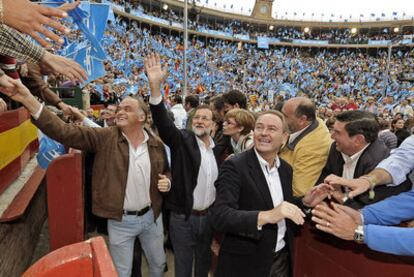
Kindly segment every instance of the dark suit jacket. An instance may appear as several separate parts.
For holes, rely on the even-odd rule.
[[[214,205],[210,210],[212,223],[216,230],[225,233],[221,246],[216,276],[243,276],[268,277],[273,260],[272,254],[276,247],[278,224],[264,225],[262,231],[257,230],[257,219],[259,211],[269,210],[274,208],[266,180],[254,150],[252,149],[235,156],[223,163],[219,176],[215,184],[216,188],[216,200]],[[279,174],[282,186],[284,200],[291,202],[297,202],[292,195],[292,169],[285,161],[280,160]],[[285,237],[286,246],[293,257],[292,250],[294,224],[286,219],[287,230]]]
[[[390,151],[385,144],[377,139],[366,148],[358,160],[353,177],[357,178],[370,172],[383,160],[389,156]],[[398,194],[404,191],[411,189],[412,183],[408,180],[398,186],[393,187],[379,186],[375,188],[375,198],[371,200],[369,198],[369,194],[367,191],[351,200],[346,201],[344,204],[355,209],[359,209],[365,206],[382,200],[390,196]],[[344,163],[344,160],[340,152],[336,150],[336,143],[332,143],[327,162],[316,184],[315,185],[322,183],[327,176],[331,174],[342,176]]]
[[[177,213],[185,214],[188,218],[190,214],[193,206],[193,192],[196,186],[201,162],[201,154],[194,132],[187,130],[179,130],[167,114],[167,112],[162,101],[159,105],[150,105],[152,116],[160,137],[165,144],[170,147],[171,153],[171,163],[172,185],[167,197],[166,204],[167,209],[171,210]]]

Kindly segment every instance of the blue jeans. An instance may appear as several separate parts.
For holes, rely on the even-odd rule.
[[[151,208],[145,215],[141,216],[129,215],[125,215],[122,217],[122,221],[119,221],[108,219],[108,224],[109,246],[110,250],[115,266],[120,277],[129,277],[131,274],[135,239],[138,236],[143,250],[149,265],[150,276],[153,277],[163,276],[166,263],[166,256],[164,251],[163,242],[164,238],[163,229],[162,216],[160,215],[154,223],[154,216]]]
[[[185,221],[185,215],[171,212],[169,229],[171,241],[174,251],[175,273],[175,277],[191,277],[192,273],[193,257],[195,261],[194,276],[197,277],[207,277],[211,263],[211,246],[213,234],[212,228],[207,215],[202,216],[190,215],[189,219]]]

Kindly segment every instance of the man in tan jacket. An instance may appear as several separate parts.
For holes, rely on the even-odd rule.
[[[138,236],[149,263],[150,276],[163,276],[166,258],[163,246],[163,224],[160,216],[162,201],[161,192],[167,192],[170,188],[170,183],[166,175],[168,171],[168,166],[162,142],[144,129],[144,124],[146,120],[146,107],[142,100],[129,97],[125,98],[120,104],[116,116],[116,126],[105,128],[94,128],[82,127],[66,124],[40,104],[24,85],[16,80],[14,90],[2,91],[14,100],[23,104],[33,117],[35,125],[47,135],[53,139],[71,147],[96,153],[95,157],[92,180],[92,205],[93,213],[101,217],[108,218],[109,247],[119,276],[130,276],[131,272],[134,240]]]
[[[310,99],[303,97],[296,97],[288,100],[284,105],[282,111],[285,116],[287,122],[290,135],[288,141],[281,151],[280,157],[289,163],[293,169],[293,181],[292,183],[294,196],[299,197],[304,195],[315,183],[320,175],[322,170],[326,163],[331,143],[332,143],[328,129],[322,121],[316,118],[316,108],[314,104]]]

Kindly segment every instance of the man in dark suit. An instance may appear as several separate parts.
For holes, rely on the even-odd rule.
[[[287,137],[286,127],[283,115],[276,111],[266,111],[257,118],[254,133],[255,147],[224,162],[221,168],[219,176],[215,184],[217,193],[215,205],[210,209],[213,226],[225,234],[221,245],[216,276],[238,276],[253,276],[257,277],[274,276],[291,276],[293,231],[294,224],[303,224],[304,213],[294,203],[302,206],[299,200],[292,197],[292,169],[287,163],[279,158],[277,153]]]
[[[151,90],[150,104],[153,120],[163,141],[171,149],[171,161],[172,185],[166,201],[166,208],[171,211],[170,218],[169,231],[174,253],[175,277],[192,277],[194,263],[194,275],[198,277],[207,277],[210,268],[211,258],[211,245],[213,233],[207,211],[215,200],[215,190],[214,183],[218,174],[217,156],[214,150],[215,145],[210,135],[213,124],[213,114],[209,106],[203,105],[196,107],[192,122],[192,130],[178,129],[167,115],[167,111],[162,100],[160,89],[165,73],[161,69],[160,59],[158,55],[149,55],[144,62]]]
[[[336,116],[336,121],[333,127],[332,134],[332,138],[335,142],[331,146],[327,162],[316,184],[324,183],[325,179],[330,180],[333,176],[329,177],[327,176],[334,175],[347,179],[351,179],[358,178],[370,172],[383,160],[389,156],[390,151],[382,141],[378,140],[379,124],[373,114],[365,111],[346,111]],[[377,186],[375,189],[375,196],[370,198],[369,190],[351,199],[347,196],[347,192],[338,185],[333,195],[338,202],[355,209],[359,209],[365,206],[382,200],[390,196],[409,190],[411,187],[411,183],[408,178],[404,183],[398,186]]]

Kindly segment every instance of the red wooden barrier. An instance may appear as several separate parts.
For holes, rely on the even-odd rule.
[[[0,193],[7,189],[10,184],[17,179],[28,162],[38,149],[38,143],[36,129],[30,124],[26,124],[31,117],[25,108],[20,108],[18,109],[4,112],[0,114]],[[14,156],[13,160],[9,160],[10,156]],[[11,154],[10,151],[14,151]]]
[[[59,157],[50,164],[47,171],[47,184],[49,232],[50,250],[52,251],[63,246],[79,242],[84,240],[84,212],[83,189],[83,176],[82,157],[80,153],[71,153]]]
[[[338,277],[361,276],[379,276],[384,277],[388,276],[397,277],[414,276],[414,258],[397,256],[378,252],[370,250],[364,245],[360,245],[352,241],[347,241],[341,240],[333,236],[323,233],[312,226],[306,223],[295,240],[295,263],[294,267],[295,277],[329,277],[333,276]]]
[[[90,277],[114,277],[118,276],[110,255],[104,240],[102,237],[96,237],[86,241],[66,246],[52,252],[42,258],[28,269],[22,276],[25,277],[71,277],[75,276]]]

